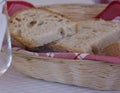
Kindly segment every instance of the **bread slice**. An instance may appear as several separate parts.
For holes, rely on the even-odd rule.
[[[52,47],[52,48],[57,50],[61,49],[71,52],[75,52],[92,53],[97,54],[106,46],[112,43],[118,41],[116,40],[120,40],[120,24],[118,23],[109,22],[102,20],[87,20],[85,21],[81,21],[78,25],[78,33],[70,37],[67,37],[60,40],[54,44],[50,44],[48,45]]]
[[[76,33],[77,31],[77,23],[66,17],[62,15],[57,13],[44,8],[30,8],[32,9],[27,9],[19,12],[17,13],[11,18],[10,23],[10,29],[9,27],[12,36],[14,39],[20,42],[25,46],[28,48],[32,48],[40,46],[42,46],[49,43],[60,39],[64,37],[70,36]]]

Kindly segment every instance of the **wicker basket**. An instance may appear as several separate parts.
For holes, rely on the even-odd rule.
[[[116,64],[107,63],[94,61],[84,60],[70,60],[51,58],[43,57],[39,57],[30,55],[20,52],[13,51],[13,64],[18,70],[26,75],[39,79],[43,79],[48,81],[64,83],[65,84],[77,85],[78,86],[87,87],[95,89],[104,90],[120,90],[120,65]]]
[[[116,64],[102,62],[86,60],[74,60],[60,59],[44,57],[39,57],[24,53],[25,52],[15,51],[13,49],[13,63],[14,67],[24,74],[34,78],[41,79],[49,81],[56,82],[73,85],[91,88],[93,89],[104,90],[120,90],[120,65]],[[46,7],[55,11],[59,11],[59,12],[64,14],[70,17],[79,21],[79,20],[92,18],[94,16],[103,9],[104,9],[105,6],[103,5],[81,5],[83,6],[76,4],[78,5],[62,5],[48,6]],[[82,11],[84,10],[85,10],[83,13]],[[85,12],[86,10],[88,12]],[[81,16],[81,17],[78,16],[82,15]],[[82,10],[81,12],[80,9]],[[80,12],[75,12],[78,11]]]

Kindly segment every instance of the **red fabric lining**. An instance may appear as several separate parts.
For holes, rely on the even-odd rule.
[[[7,1],[7,5],[8,13],[9,16],[12,16],[16,11],[21,10],[28,8],[30,8],[34,7],[32,4],[24,1]]]
[[[112,20],[118,16],[120,16],[120,1],[114,1],[112,2],[99,14],[94,18],[101,18],[105,20]]]

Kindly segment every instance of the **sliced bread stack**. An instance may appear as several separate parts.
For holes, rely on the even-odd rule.
[[[14,39],[19,42],[28,49],[32,49],[32,51],[36,51],[36,47],[38,52],[57,52],[55,51],[64,52],[77,52],[92,53],[97,54],[103,51],[104,47],[108,46],[110,44],[119,40],[120,38],[120,24],[108,21],[98,20],[95,19],[89,20],[80,21],[79,23],[75,22],[68,18],[60,14],[54,12],[47,9],[41,8],[31,8],[33,9],[28,9],[17,13],[11,18],[10,23],[10,31],[13,38]]]

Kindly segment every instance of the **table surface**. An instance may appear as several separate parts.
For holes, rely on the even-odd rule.
[[[12,65],[5,74],[1,77],[0,78],[0,93],[120,93],[120,91],[101,91],[93,90],[85,88],[78,87],[74,86],[67,85],[56,83],[49,82],[41,80],[37,80],[26,76],[17,71]],[[51,3],[49,4],[61,3],[61,1],[65,3],[71,2],[74,3],[78,2],[87,3],[92,3],[90,4],[95,3],[91,0],[25,0],[28,1],[36,5],[39,4],[43,5],[47,4]],[[50,1],[52,2],[49,2]]]

